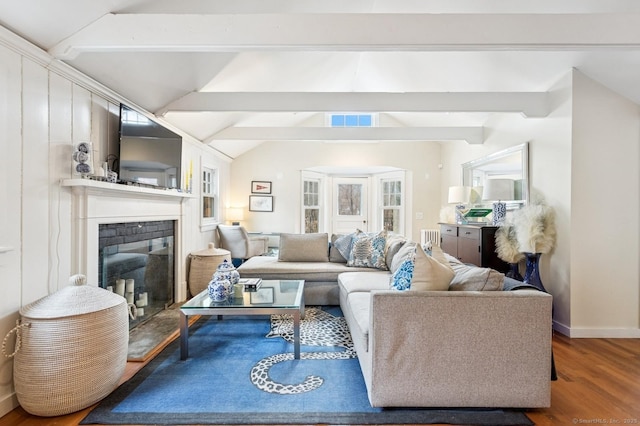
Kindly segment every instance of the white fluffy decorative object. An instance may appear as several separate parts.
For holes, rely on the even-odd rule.
[[[506,226],[502,226],[497,229],[495,237],[496,247],[496,252],[499,258],[508,263],[517,263],[525,257],[523,253],[520,251],[515,229],[513,226],[508,225]]]
[[[554,210],[549,206],[541,198],[536,200],[536,204],[530,204],[514,212],[513,219],[513,224],[515,231],[520,252],[531,253],[549,253],[554,247],[556,238],[555,215]]]

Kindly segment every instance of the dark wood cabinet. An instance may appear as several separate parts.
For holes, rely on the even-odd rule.
[[[441,247],[443,251],[455,257],[464,263],[472,264],[483,267],[488,267],[506,273],[509,269],[509,265],[498,257],[495,251],[495,233],[499,227],[493,226],[463,225],[441,223]]]

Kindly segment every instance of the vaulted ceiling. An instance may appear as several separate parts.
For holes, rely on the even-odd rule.
[[[0,9],[1,25],[123,96],[131,105],[145,109],[233,159],[266,140],[452,140],[483,143],[483,126],[491,113],[519,113],[529,117],[544,117],[548,112],[547,89],[574,67],[640,105],[640,2],[633,0],[348,0],[90,0],[24,0],[6,3]],[[325,112],[380,112],[379,127],[372,129],[325,129]]]

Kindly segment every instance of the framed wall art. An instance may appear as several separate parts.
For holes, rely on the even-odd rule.
[[[249,211],[260,212],[273,212],[273,196],[255,195],[249,195]]]
[[[271,190],[272,184],[270,181],[252,181],[251,184],[251,192],[257,194],[271,194]]]

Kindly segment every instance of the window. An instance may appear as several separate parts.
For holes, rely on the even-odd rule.
[[[330,127],[372,127],[377,125],[377,115],[370,113],[363,114],[353,113],[330,113],[327,118],[327,125]]]
[[[303,182],[303,204],[305,233],[315,233],[319,232],[320,226],[320,181],[316,179],[305,179]]]
[[[362,196],[363,184],[338,184],[338,215],[342,216],[361,215],[362,213]]]
[[[401,229],[401,216],[403,204],[402,189],[402,181],[397,179],[381,179],[380,185],[381,193],[381,218],[384,229],[391,232],[400,233]]]
[[[211,222],[215,221],[218,206],[217,205],[217,174],[215,169],[203,167],[202,186],[202,213],[203,223]]]

